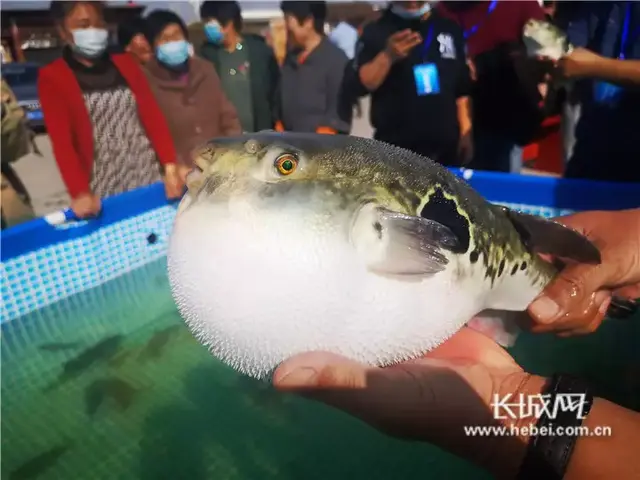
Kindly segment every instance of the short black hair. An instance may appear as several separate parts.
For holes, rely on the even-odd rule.
[[[200,7],[200,16],[202,20],[213,18],[217,20],[222,26],[226,26],[231,21],[236,31],[240,32],[243,27],[243,22],[240,5],[237,1],[223,1],[207,0],[209,1],[204,1]]]
[[[53,0],[50,5],[49,10],[50,13],[55,22],[62,23],[67,16],[78,4],[83,3],[91,4],[102,14],[104,14],[104,1],[87,1],[89,0],[79,1]]]
[[[324,33],[324,26],[327,15],[327,6],[325,1],[282,1],[280,4],[280,8],[285,15],[292,15],[301,25],[307,18],[312,18],[314,29],[317,33]]]
[[[179,15],[169,10],[158,9],[153,11],[144,17],[145,27],[144,32],[147,39],[150,44],[153,45],[158,37],[167,26],[173,23],[178,24],[183,33],[185,40],[189,38],[187,26],[186,25]]]
[[[117,37],[118,45],[123,48],[127,47],[134,37],[140,34],[146,35],[146,20],[140,16],[138,16],[119,24],[117,30]]]

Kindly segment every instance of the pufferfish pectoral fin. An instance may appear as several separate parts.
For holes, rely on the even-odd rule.
[[[511,221],[525,244],[532,250],[538,253],[554,255],[554,257],[568,259],[583,263],[598,264],[602,261],[600,252],[596,246],[584,236],[574,230],[554,221],[537,216],[521,213],[504,207],[500,207]]]
[[[449,228],[432,220],[395,212],[369,202],[358,211],[352,225],[351,241],[358,253],[372,271],[383,274],[402,275],[433,275],[445,269],[448,263],[445,251],[455,249],[459,242],[457,238]]]

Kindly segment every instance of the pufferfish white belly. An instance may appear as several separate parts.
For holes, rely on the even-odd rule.
[[[467,257],[449,254],[446,269],[430,276],[397,276],[374,273],[367,265],[367,253],[375,255],[376,243],[352,238],[355,230],[352,211],[328,212],[306,202],[289,202],[283,208],[256,208],[246,197],[229,203],[198,202],[181,209],[170,244],[169,267],[173,293],[182,316],[197,338],[209,348],[215,356],[239,371],[258,378],[263,377],[289,356],[307,351],[327,350],[373,365],[386,365],[415,357],[435,347],[451,336],[482,308],[482,297],[486,289],[482,273],[470,274],[471,264],[461,265]],[[369,252],[356,252],[357,248],[370,248]],[[467,270],[462,279],[458,273]]]

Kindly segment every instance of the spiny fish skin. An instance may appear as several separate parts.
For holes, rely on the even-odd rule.
[[[519,213],[491,204],[452,172],[417,154],[378,141],[348,136],[262,132],[255,134],[215,140],[196,152],[195,163],[203,172],[193,172],[187,179],[189,190],[178,210],[168,252],[169,280],[178,308],[194,335],[225,363],[250,376],[264,378],[277,364],[295,353],[313,350],[329,350],[366,363],[386,365],[421,355],[445,341],[482,309],[522,311],[557,272],[534,252],[535,243],[546,253],[599,262],[599,252],[584,237],[553,222]]]

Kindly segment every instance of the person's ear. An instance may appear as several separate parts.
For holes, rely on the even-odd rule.
[[[302,24],[302,25],[299,24],[297,20],[296,21],[298,24],[306,30],[313,30],[315,29],[313,16],[312,18],[311,16],[306,18],[305,19]]]
[[[59,38],[64,42],[62,43],[68,44],[73,43],[72,40],[70,33],[67,31],[61,23],[57,23],[56,28]]]

